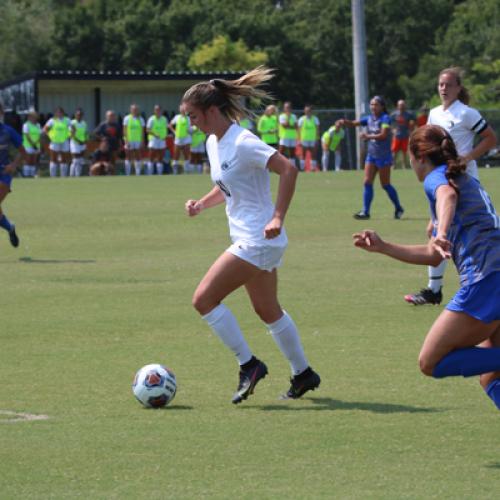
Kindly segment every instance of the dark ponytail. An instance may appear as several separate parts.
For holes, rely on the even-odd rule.
[[[426,157],[434,166],[445,165],[447,166],[445,174],[450,186],[458,193],[459,192],[458,185],[456,181],[466,170],[466,163],[463,159],[459,157],[453,140],[448,132],[441,127],[436,125],[425,125],[415,130],[410,137],[410,150],[415,157],[420,159]]]

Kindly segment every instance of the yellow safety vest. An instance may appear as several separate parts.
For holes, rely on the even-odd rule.
[[[49,131],[49,137],[51,142],[59,144],[64,143],[68,139],[70,134],[69,125],[69,118],[65,117],[61,119],[57,118],[53,118],[53,124]]]
[[[126,131],[126,137],[128,142],[142,142],[143,138],[143,129],[140,117],[135,117],[129,113]]]
[[[40,149],[40,144],[41,128],[38,123],[34,124],[28,121],[27,123],[28,129],[28,133],[23,135],[23,144],[24,148],[31,148]],[[33,145],[29,142],[26,136],[29,136]]]
[[[153,115],[152,120],[152,125],[150,129],[156,135],[149,134],[147,139],[151,140],[156,137],[163,140],[167,137],[167,121],[164,115],[159,118],[155,115]]]
[[[85,121],[78,121],[76,119],[72,120],[71,125],[75,128],[75,132],[74,137],[80,142],[85,142],[87,139],[87,125]]]
[[[317,136],[317,127],[314,116],[308,117],[304,115],[300,129],[300,136],[302,141],[315,141]]]
[[[285,112],[280,115],[280,131],[279,135],[280,139],[285,139],[290,140],[297,139],[297,132],[296,127],[297,119],[294,114],[287,115]],[[292,128],[286,128],[281,124],[281,120],[284,116],[288,118],[288,123],[289,127],[294,127]]]
[[[177,114],[177,119],[175,125],[175,137],[178,139],[182,139],[187,137],[189,133],[189,121],[188,117],[180,114],[178,116]]]
[[[193,125],[192,130],[192,138],[191,147],[194,148],[204,142],[206,138],[206,134],[197,127]]]
[[[263,115],[259,118],[257,129],[261,137],[262,141],[268,144],[278,144],[278,133],[277,135],[278,127],[278,118],[274,115],[269,116],[267,115]]]

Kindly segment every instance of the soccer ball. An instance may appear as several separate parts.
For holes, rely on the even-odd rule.
[[[160,364],[148,364],[140,369],[136,374],[132,386],[133,392],[138,401],[148,408],[158,408],[163,407],[170,403],[175,397],[177,387],[175,374],[171,370]]]

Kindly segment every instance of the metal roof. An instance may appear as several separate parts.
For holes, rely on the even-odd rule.
[[[245,71],[198,71],[128,71],[106,70],[41,70],[27,73],[6,81],[0,82],[0,88],[3,88],[29,80],[126,80],[199,80],[215,78],[236,79],[243,75]]]

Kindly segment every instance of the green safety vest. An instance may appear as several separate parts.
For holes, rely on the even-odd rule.
[[[198,146],[205,141],[206,137],[206,134],[197,127],[193,125],[192,130],[192,138],[191,147],[193,148]]]
[[[85,142],[87,139],[87,125],[85,121],[78,121],[75,119],[71,121],[71,125],[73,126],[75,130],[74,137],[80,142]]]
[[[251,127],[251,122],[248,118],[244,118],[239,121],[239,125],[243,128],[247,129],[248,131]]]
[[[268,144],[278,144],[278,133],[277,135],[278,127],[278,118],[274,115],[269,116],[267,115],[263,115],[259,118],[257,129],[261,137],[262,141]]]
[[[129,113],[126,131],[126,137],[128,142],[142,142],[143,138],[143,129],[140,117],[135,117]]]
[[[63,119],[53,118],[53,125],[50,129],[48,134],[51,142],[59,144],[64,143],[68,139],[70,135],[69,124],[69,120],[66,116]]]
[[[167,121],[164,115],[159,118],[155,115],[153,115],[152,125],[150,130],[156,134],[154,137],[152,134],[148,134],[148,139],[151,140],[155,137],[164,140],[167,136]]]
[[[288,117],[288,125],[294,128],[286,128],[280,123],[280,131],[279,135],[280,139],[297,139],[297,132],[295,126],[297,122],[297,118],[295,114],[286,115],[286,113],[282,113],[280,116],[280,122],[282,117]]]
[[[23,135],[23,148],[31,148],[40,149],[40,144],[41,128],[38,123],[34,124],[28,121],[27,123],[28,129],[28,133]],[[28,140],[26,136],[30,136],[29,137],[34,146],[28,142]]]
[[[189,121],[188,117],[180,114],[181,115],[177,115],[177,119],[175,125],[175,138],[178,139],[182,139],[187,137],[189,133]]]
[[[329,146],[329,149],[332,151],[336,150],[339,143],[344,138],[345,134],[344,130],[341,128],[338,132],[335,126],[331,126],[322,136],[322,142]]]
[[[302,141],[315,141],[317,136],[317,126],[315,122],[315,118],[313,115],[309,118],[304,115],[303,117],[302,124],[300,128],[300,137]]]

